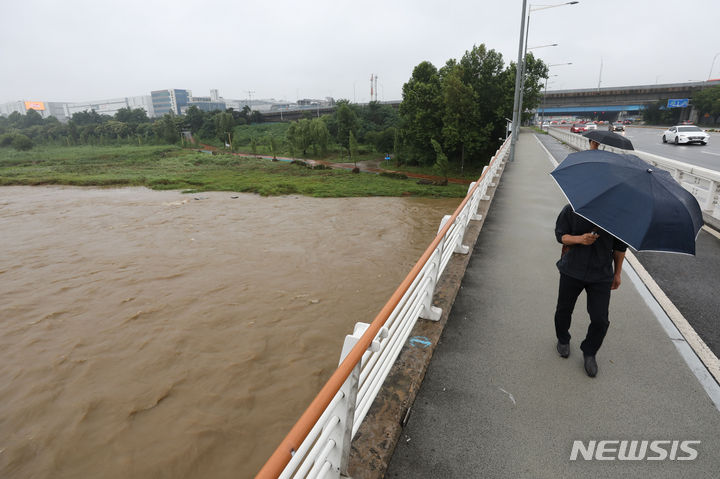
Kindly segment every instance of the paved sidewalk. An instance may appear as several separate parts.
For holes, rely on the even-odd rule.
[[[573,319],[570,359],[561,359],[556,352],[553,321],[558,279],[555,263],[561,251],[553,233],[555,218],[566,201],[548,174],[553,167],[531,133],[522,133],[519,140],[515,163],[508,163],[448,321],[387,472],[387,478],[553,478],[576,477],[692,478],[717,477],[720,466],[720,414],[626,273],[620,289],[612,293],[609,332],[598,355],[599,374],[594,380],[585,375],[579,346],[588,325],[584,293],[579,300]],[[694,461],[648,460],[569,461],[573,440],[669,440],[696,440],[697,457]]]

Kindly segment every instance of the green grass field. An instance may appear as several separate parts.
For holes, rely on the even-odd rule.
[[[367,173],[354,174],[346,170],[316,170],[293,164],[224,154],[213,155],[172,146],[80,146],[76,147],[37,147],[30,151],[22,152],[7,148],[0,149],[0,185],[39,185],[56,184],[82,186],[143,186],[160,190],[253,192],[263,195],[297,194],[320,197],[390,196],[465,197],[467,186],[451,184],[447,186],[419,185],[414,179],[398,179]]]

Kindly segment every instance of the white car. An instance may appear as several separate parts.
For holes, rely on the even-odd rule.
[[[702,145],[706,145],[710,135],[705,132],[696,126],[688,125],[680,125],[671,127],[663,133],[662,140],[663,143],[672,142],[676,144],[681,144],[698,143]]]
[[[598,125],[592,122],[589,122],[585,124],[585,127],[587,131],[592,130],[596,130]]]

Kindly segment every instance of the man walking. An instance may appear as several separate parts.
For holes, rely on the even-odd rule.
[[[590,324],[585,338],[580,347],[583,352],[585,372],[591,377],[595,377],[598,369],[595,356],[601,346],[609,325],[608,314],[611,290],[617,289],[621,282],[621,271],[627,245],[607,232],[575,213],[569,204],[563,208],[556,221],[555,233],[557,241],[563,244],[561,259],[557,263],[560,276],[557,306],[554,320],[557,339],[557,350],[561,357],[568,358],[570,351],[569,342],[571,338],[569,331],[572,314],[578,297],[584,289],[587,295],[587,310],[590,316]]]

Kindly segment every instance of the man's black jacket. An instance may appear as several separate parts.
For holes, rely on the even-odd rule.
[[[613,251],[625,252],[627,248],[626,244],[575,213],[569,204],[563,208],[556,221],[555,233],[557,241],[562,243],[562,236],[566,234],[577,236],[594,231],[600,235],[592,245],[572,245],[557,263],[558,270],[562,273],[579,280],[592,283],[597,282],[612,282],[614,273],[613,262]]]

